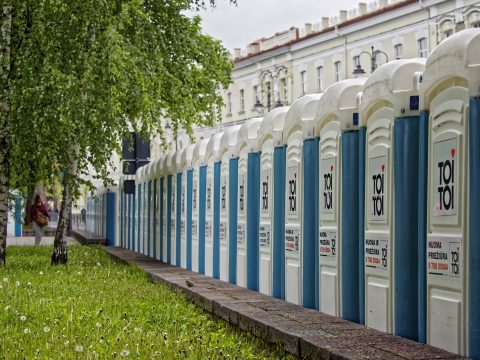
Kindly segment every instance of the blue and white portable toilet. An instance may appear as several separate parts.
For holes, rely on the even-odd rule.
[[[423,283],[424,272],[419,270],[418,260],[425,255],[418,252],[418,189],[419,151],[419,86],[425,62],[424,58],[392,61],[378,68],[365,83],[360,109],[360,126],[366,127],[365,198],[364,240],[365,282],[365,323],[368,327],[409,338],[419,341],[419,330],[423,325],[423,321],[419,321],[419,312],[424,312],[423,308],[419,310],[418,301],[424,291],[418,284]]]
[[[134,230],[135,228],[133,239],[133,252],[139,252],[140,230],[140,225],[141,191],[141,184],[140,186],[141,178],[141,168],[136,170],[135,177],[135,203],[134,220],[133,218],[134,224]]]
[[[286,114],[283,141],[286,146],[286,178],[285,205],[286,209],[285,224],[285,301],[315,309],[318,296],[316,276],[317,271],[316,267],[316,246],[317,220],[315,214],[316,193],[318,189],[318,162],[314,158],[318,153],[314,145],[305,142],[305,138],[313,139],[313,121],[316,115],[318,101],[322,94],[311,94],[300,98],[293,103]],[[304,193],[308,193],[308,198],[314,201],[305,201]],[[307,159],[309,166],[304,166]],[[305,146],[307,146],[307,156]]]
[[[147,224],[148,210],[147,205],[147,181],[148,183],[147,174],[148,164],[140,168],[140,177],[141,175],[140,182],[141,199],[140,226],[141,230],[140,235],[140,253],[147,255],[147,237],[148,233]]]
[[[283,144],[283,130],[285,117],[289,107],[278,107],[267,113],[262,121],[258,130],[258,148],[260,152],[260,193],[259,202],[260,206],[259,227],[259,292],[282,299],[282,287],[284,292],[285,266],[285,244],[284,240],[285,200],[285,148]]]
[[[173,264],[179,267],[181,266],[182,254],[183,249],[182,248],[183,240],[186,236],[185,226],[186,214],[185,188],[185,178],[183,175],[183,169],[182,156],[186,148],[181,148],[177,150],[175,157],[175,169],[174,176],[176,179],[176,185],[173,191],[175,198],[176,206],[175,213],[176,221],[177,219],[175,232],[176,236],[173,241],[175,241],[175,258],[176,260]]]
[[[318,284],[319,294],[319,310],[333,316],[341,316],[342,303],[346,304],[353,299],[342,299],[342,277],[354,277],[357,273],[342,273],[341,268],[341,263],[353,261],[352,256],[357,256],[348,251],[343,252],[341,225],[341,198],[342,194],[341,183],[341,123],[351,120],[353,114],[358,112],[358,93],[362,90],[365,79],[357,78],[337,82],[328,87],[318,102],[315,124],[315,136],[319,138],[319,197],[318,202],[319,208],[318,212],[319,220],[318,244],[319,266]]]
[[[167,241],[168,229],[169,225],[168,204],[168,183],[167,162],[168,152],[162,155],[159,165],[160,177],[160,219],[161,225],[160,234],[160,260],[164,263],[168,263]]]
[[[189,270],[191,270],[192,252],[192,196],[193,174],[192,162],[193,158],[193,154],[196,144],[191,144],[182,151],[180,162],[179,164],[177,157],[177,171],[182,171],[181,202],[181,261],[180,266]]]
[[[160,197],[161,191],[161,165],[163,161],[163,157],[159,157],[152,162],[153,169],[152,170],[152,175],[153,179],[152,186],[152,215],[153,247],[153,251],[152,255],[156,260],[161,260],[160,252],[161,253],[160,247],[161,241],[161,209],[160,211],[161,201]]]
[[[420,218],[426,222],[426,240],[423,233],[420,241],[426,246],[427,330],[427,343],[449,351],[474,358],[480,358],[480,158],[480,61],[480,29],[468,29],[455,34],[445,40],[434,49],[427,59],[421,91],[422,120],[428,121],[428,131],[421,133],[424,141],[428,146],[428,183],[420,182],[420,190],[427,189],[426,203],[421,203],[422,208],[427,209],[426,218]],[[420,173],[419,178],[423,178],[425,174]]]
[[[148,246],[147,251],[147,256],[155,258],[156,246],[155,247],[156,235],[155,227],[156,221],[155,212],[156,204],[155,197],[156,193],[155,189],[156,181],[156,176],[155,161],[151,161],[148,165],[147,172],[147,207],[148,211],[147,228],[147,242]]]
[[[219,255],[219,279],[225,281],[236,284],[236,271],[237,253],[236,255],[237,232],[238,174],[238,157],[236,153],[236,146],[240,125],[235,125],[226,128],[222,137],[220,145],[220,157],[221,161],[220,178],[220,211],[219,234],[219,244],[220,248]]]
[[[237,222],[236,250],[237,254],[236,279],[236,284],[242,287],[246,287],[252,290],[258,291],[258,249],[259,199],[260,191],[259,187],[260,175],[260,154],[258,150],[257,137],[258,129],[263,119],[259,118],[253,118],[243,123],[238,131],[238,135],[235,152],[238,157]]]
[[[175,164],[176,150],[170,150],[166,158],[166,169],[165,169],[167,176],[167,202],[166,206],[167,220],[167,263],[174,265],[176,264],[176,207],[177,203],[176,198],[176,171]]]
[[[223,132],[218,132],[212,135],[208,143],[205,156],[207,168],[206,183],[206,199],[205,230],[205,275],[218,278],[219,276],[219,235],[220,203],[220,169],[221,165],[220,156],[220,144],[223,136]]]
[[[135,181],[135,175],[125,175],[120,178],[120,186],[122,198],[122,208],[123,220],[121,229],[123,238],[123,243],[122,247],[127,248],[125,249],[133,250],[133,246],[135,230],[134,222],[135,206],[135,193],[131,194],[126,194],[124,188],[124,181]]]
[[[207,146],[210,138],[206,138],[198,141],[193,152],[192,164],[193,172],[192,195],[192,220],[191,224],[192,240],[192,255],[191,259],[192,271],[202,274],[205,274],[205,238],[206,192],[206,185],[207,171],[206,156]]]

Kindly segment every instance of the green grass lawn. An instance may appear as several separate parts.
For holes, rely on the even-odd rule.
[[[0,357],[10,359],[36,358],[41,359],[76,358],[80,359],[129,358],[152,359],[192,358],[196,359],[223,358],[253,359],[260,358],[285,358],[285,353],[222,321],[201,310],[186,300],[181,294],[173,292],[164,286],[150,283],[145,274],[133,266],[115,262],[98,247],[69,247],[69,262],[67,266],[50,267],[51,247],[9,247],[7,251],[7,269],[0,269]]]

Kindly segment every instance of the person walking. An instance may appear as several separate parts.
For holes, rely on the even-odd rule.
[[[50,215],[48,212],[47,208],[42,200],[41,196],[37,194],[35,198],[34,202],[30,210],[30,218],[32,222],[32,226],[35,233],[35,245],[40,245],[42,234],[43,236],[43,228],[47,226],[50,219]]]

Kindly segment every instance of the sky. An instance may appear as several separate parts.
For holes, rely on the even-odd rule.
[[[329,17],[338,15],[339,11],[358,7],[359,1],[368,3],[372,0],[243,0],[237,0],[237,6],[229,4],[228,0],[217,0],[217,7],[213,9],[208,9],[199,13],[203,20],[202,25],[204,32],[222,40],[224,47],[232,53],[234,48],[245,49],[247,45],[260,38],[272,36],[277,32],[289,29],[292,25],[303,29],[305,23],[320,23],[322,17]]]

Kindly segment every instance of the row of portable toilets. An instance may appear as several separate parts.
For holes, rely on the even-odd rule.
[[[380,67],[367,79],[360,78],[341,81],[330,86],[324,93],[304,96],[288,107],[276,108],[265,115],[228,128],[185,148],[170,152],[137,171],[136,175],[122,179],[135,179],[135,195],[126,195],[120,190],[120,246],[193,271],[210,276],[383,331],[427,343],[459,354],[480,357],[480,29],[461,31],[441,43],[427,58],[392,61]]]

